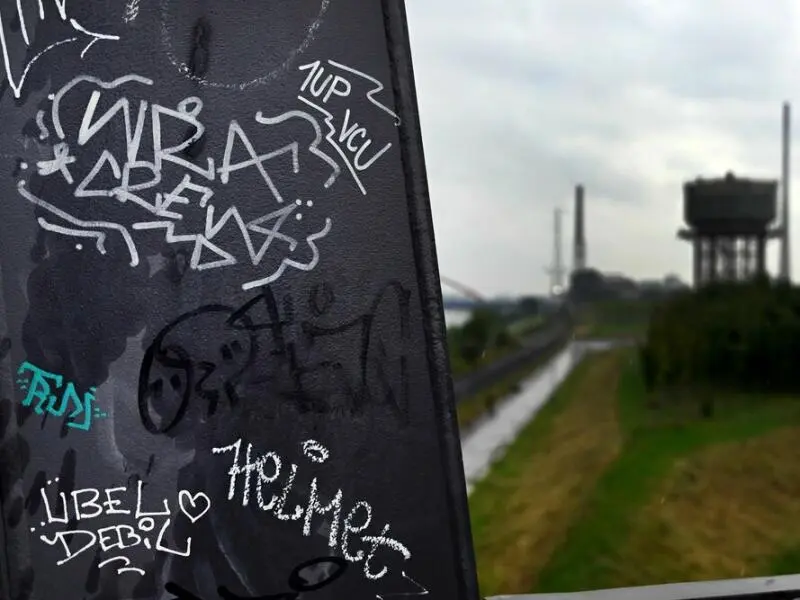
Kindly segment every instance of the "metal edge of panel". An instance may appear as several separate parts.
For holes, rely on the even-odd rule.
[[[466,487],[446,340],[446,329],[431,210],[409,37],[404,0],[382,0],[388,54],[390,61],[393,95],[400,122],[398,126],[409,219],[421,307],[432,396],[437,420],[437,432],[442,442],[440,446],[447,480],[445,484],[448,504],[452,508],[449,523],[456,549],[459,598],[466,600],[477,600],[479,596],[467,501]]]

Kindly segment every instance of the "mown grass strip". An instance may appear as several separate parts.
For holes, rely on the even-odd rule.
[[[800,572],[800,542],[796,542],[792,544],[789,544],[784,548],[774,554],[770,561],[770,570],[772,575],[795,575]]]
[[[662,418],[653,418],[659,412],[648,408],[648,400],[641,381],[638,363],[631,352],[623,371],[619,388],[619,415],[625,437],[624,450],[599,481],[591,499],[577,515],[563,543],[553,555],[538,577],[538,583],[528,591],[547,592],[564,592],[603,588],[639,583],[657,583],[651,580],[637,580],[628,564],[631,559],[627,544],[641,512],[658,492],[659,487],[677,461],[711,445],[745,441],[767,433],[797,420],[799,403],[793,398],[753,398],[746,404],[735,398],[730,402],[720,397],[714,418],[707,420],[700,419],[695,411],[680,411],[681,407],[671,406],[661,412]],[[650,555],[649,559],[655,564],[675,549],[661,545],[662,555]],[[664,575],[682,579],[674,570],[664,569]],[[698,523],[686,523],[687,528],[697,527]]]
[[[478,483],[470,498],[470,510],[481,592],[484,596],[517,592],[532,587],[537,572],[568,530],[574,513],[594,487],[594,483],[616,456],[620,440],[616,416],[616,383],[621,355],[618,351],[591,355],[581,362],[556,393],[509,447],[484,480]]]
[[[689,456],[677,460],[646,506],[635,516],[629,540],[622,540],[622,557],[612,577],[614,586],[638,585],[663,582],[775,575],[772,564],[775,553],[800,539],[800,450],[797,444],[800,427],[787,426],[750,439],[708,446]]]

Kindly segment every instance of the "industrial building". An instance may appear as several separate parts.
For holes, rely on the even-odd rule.
[[[554,212],[553,264],[545,270],[551,277],[550,290],[551,295],[560,295],[567,290],[566,280],[570,274],[586,269],[586,240],[584,228],[584,185],[577,185],[575,189],[574,211],[573,250],[573,263],[571,271],[563,264],[562,241],[562,222],[563,210],[557,207]]]

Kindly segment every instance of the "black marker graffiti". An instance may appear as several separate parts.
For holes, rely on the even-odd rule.
[[[218,595],[221,600],[297,600],[302,593],[317,591],[330,585],[340,578],[346,572],[348,565],[347,561],[338,557],[333,556],[309,560],[294,568],[287,581],[290,590],[279,593],[255,596],[243,596],[232,592],[225,586],[218,587]],[[165,590],[174,596],[168,600],[205,600],[173,582],[168,582],[165,586]],[[306,576],[303,571],[310,571]]]
[[[207,402],[207,416],[214,416],[223,392],[232,407],[238,403],[237,384],[248,367],[252,365],[258,350],[258,341],[254,334],[235,330],[227,325],[236,311],[232,308],[221,305],[207,305],[180,317],[160,332],[145,353],[139,377],[138,398],[140,416],[146,429],[152,433],[165,433],[174,428],[185,416],[191,398],[194,394]],[[192,353],[185,347],[193,329],[201,327],[211,335],[212,339],[223,340],[218,347],[218,355],[214,356],[201,347],[193,348]],[[160,369],[172,372],[168,379],[169,386],[180,398],[172,416],[165,413],[165,379],[160,377],[151,381],[151,373]],[[150,415],[151,408],[161,415],[161,423],[157,424]]]
[[[408,423],[409,393],[410,292],[398,282],[390,282],[379,291],[364,314],[343,320],[327,319],[337,305],[330,285],[314,286],[308,298],[309,309],[315,318],[297,319],[293,296],[287,295],[280,301],[269,286],[238,309],[217,304],[201,307],[176,319],[157,335],[145,353],[140,372],[138,394],[140,416],[145,429],[155,434],[166,433],[175,428],[187,415],[193,397],[206,402],[206,417],[213,417],[223,399],[233,408],[246,396],[258,397],[260,402],[266,402],[265,413],[274,416],[276,408],[287,404],[298,412],[362,414],[367,407],[386,406],[404,424]]]

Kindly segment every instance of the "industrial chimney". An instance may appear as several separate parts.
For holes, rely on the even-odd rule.
[[[782,201],[781,205],[782,211],[781,236],[782,241],[779,274],[780,278],[785,281],[789,281],[791,277],[790,260],[790,219],[789,202],[790,180],[790,148],[791,126],[790,105],[787,101],[783,103],[782,134]]]
[[[582,185],[577,185],[575,192],[574,238],[573,259],[573,271],[581,270],[586,268],[586,244],[584,226],[584,189]]]

